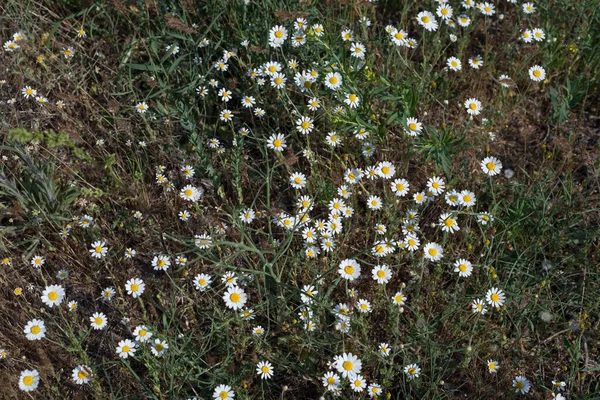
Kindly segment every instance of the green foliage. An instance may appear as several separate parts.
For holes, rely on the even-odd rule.
[[[431,127],[426,127],[424,133],[419,136],[415,146],[416,151],[422,153],[427,161],[434,161],[437,167],[442,169],[447,176],[452,176],[453,155],[458,154],[464,149],[463,145],[467,136],[464,134],[458,134],[446,127],[438,129]]]

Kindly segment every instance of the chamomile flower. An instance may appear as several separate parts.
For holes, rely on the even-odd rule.
[[[499,364],[497,361],[493,360],[488,360],[487,363],[489,373],[495,373],[497,372],[499,368]]]
[[[378,210],[382,208],[383,204],[381,198],[378,196],[371,195],[367,200],[367,207],[372,210]]]
[[[462,68],[462,64],[460,60],[458,58],[454,57],[450,57],[447,59],[447,63],[446,63],[449,69],[453,71],[460,71]]]
[[[156,338],[154,341],[151,345],[151,350],[152,354],[158,357],[162,356],[166,351],[169,347],[167,341]]]
[[[6,41],[3,46],[5,51],[9,52],[13,52],[19,49],[20,47],[17,43],[16,41],[12,40],[10,41]]]
[[[133,333],[133,336],[135,336],[135,340],[138,342],[142,343],[147,341],[151,338],[153,334],[148,329],[145,325],[140,325],[135,328],[135,329]]]
[[[325,85],[330,89],[336,91],[341,87],[342,83],[342,76],[337,72],[329,72],[325,77]]]
[[[476,197],[474,193],[467,190],[462,190],[458,195],[458,200],[457,200],[459,204],[465,207],[470,207],[475,205],[476,203]]]
[[[139,297],[144,292],[145,288],[145,284],[141,279],[137,278],[131,278],[133,279],[129,279],[126,283],[125,288],[128,294],[135,298]]]
[[[119,342],[116,351],[120,358],[126,359],[126,358],[134,356],[137,349],[136,347],[136,343],[128,339],[126,339]]]
[[[89,251],[90,252],[92,257],[100,259],[101,258],[105,256],[106,256],[108,249],[105,242],[103,241],[96,241],[91,244],[91,248],[92,247]]]
[[[313,24],[312,27],[313,31],[317,37],[321,37],[325,34],[324,29],[322,24]]]
[[[532,31],[528,29],[527,29],[525,30],[524,30],[520,37],[523,42],[526,43],[530,43],[534,40]]]
[[[465,259],[459,259],[455,262],[454,266],[455,266],[454,272],[458,273],[460,277],[468,277],[471,275],[473,268],[471,262]]]
[[[529,70],[529,75],[530,79],[536,82],[539,82],[544,80],[546,76],[546,73],[543,67],[542,67],[538,65],[534,65],[536,66],[532,66]]]
[[[438,24],[434,16],[431,12],[427,11],[421,11],[417,16],[417,22],[424,28],[429,31],[436,31],[438,27]]]
[[[232,400],[235,398],[235,394],[231,387],[229,385],[221,384],[214,389],[213,394],[213,398],[216,400]]]
[[[360,43],[353,43],[350,47],[351,56],[356,58],[363,59],[364,59],[366,53],[366,49],[364,45]]]
[[[468,62],[470,67],[474,69],[478,69],[482,67],[483,66],[483,62],[481,56],[480,57],[479,55],[472,58],[469,58]]]
[[[388,283],[392,276],[392,272],[390,268],[386,265],[378,265],[372,268],[372,276],[375,281],[379,284],[384,284]]]
[[[417,364],[410,364],[406,366],[405,366],[404,370],[405,374],[409,380],[414,380],[414,379],[419,377],[421,369],[420,368]]]
[[[152,267],[156,270],[165,271],[170,267],[171,263],[170,259],[168,256],[164,255],[158,255],[153,258],[152,263]]]
[[[495,8],[494,4],[486,2],[478,4],[478,8],[483,15],[487,16],[491,16],[495,14]]]
[[[398,291],[392,298],[392,303],[395,305],[401,306],[405,304],[407,300],[407,296],[404,295],[402,291]]]
[[[501,161],[494,157],[485,157],[481,162],[481,167],[484,173],[490,176],[494,176],[499,174],[502,168],[502,164]]]
[[[92,373],[89,367],[85,365],[79,365],[73,369],[72,372],[72,379],[74,383],[82,385],[87,383],[91,380]]]
[[[451,6],[449,4],[445,3],[441,3],[438,7],[436,11],[437,16],[446,21],[450,20],[453,14],[453,10]]]
[[[522,376],[516,376],[514,380],[513,381],[513,388],[515,388],[515,392],[517,393],[524,394],[530,391],[531,386],[529,381],[526,377]]]
[[[371,303],[368,300],[364,299],[359,299],[357,302],[356,306],[359,312],[364,313],[370,313],[372,309]]]
[[[203,291],[207,289],[212,281],[212,278],[208,275],[203,273],[195,276],[193,281],[196,289],[197,290]]]
[[[328,371],[322,378],[322,382],[325,387],[329,390],[331,390],[334,388],[338,387],[340,384],[340,376],[334,372],[332,371]]]
[[[536,10],[536,9],[533,3],[529,2],[522,4],[523,12],[526,14],[533,14]]]
[[[259,326],[255,326],[252,331],[253,331],[253,335],[259,337],[263,335],[264,334],[264,330],[262,326],[258,325]]]
[[[260,375],[261,379],[268,379],[272,378],[274,372],[272,364],[268,361],[262,361],[257,364],[257,368],[256,370],[258,375]]]
[[[37,90],[30,87],[31,86],[25,86],[21,91],[22,94],[26,99],[31,98],[35,98],[37,94]]]
[[[145,102],[141,102],[136,105],[136,110],[137,112],[142,114],[148,111],[148,106]]]
[[[427,189],[432,192],[432,194],[436,196],[443,193],[445,189],[445,182],[442,178],[435,176],[434,176],[427,181]]]
[[[422,123],[420,122],[415,118],[407,118],[405,131],[407,132],[409,136],[418,136],[422,131]]]
[[[493,217],[487,212],[486,212],[479,214],[477,217],[478,222],[483,225],[487,225],[487,224],[492,222],[493,221]]]
[[[271,76],[271,86],[277,89],[281,89],[285,87],[285,84],[287,80],[287,78],[284,74],[280,73],[276,73]]]
[[[344,103],[348,105],[351,108],[357,108],[359,104],[360,100],[358,96],[356,94],[352,93],[348,94],[347,94],[344,100]]]
[[[302,173],[298,172],[296,172],[291,175],[289,180],[292,187],[296,189],[303,189],[307,182],[306,176]]]
[[[248,224],[252,223],[252,222],[255,218],[256,214],[255,213],[252,209],[248,208],[244,209],[240,213],[239,217],[242,222]]]
[[[395,167],[392,163],[385,161],[383,161],[378,164],[377,170],[377,174],[384,179],[388,179],[392,178],[395,174]]]
[[[410,251],[412,252],[418,250],[418,249],[420,245],[420,241],[418,237],[414,234],[412,233],[408,233],[410,234],[407,234],[403,242],[404,246]]]
[[[276,152],[283,152],[283,151],[287,146],[285,138],[283,134],[279,133],[273,135],[268,139],[267,143],[267,147],[275,151]]]
[[[362,367],[362,361],[356,356],[351,353],[344,353],[336,358],[335,367],[340,374],[345,378],[352,379],[358,375],[361,371]]]
[[[92,314],[89,319],[91,324],[90,324],[93,329],[96,330],[100,330],[104,329],[107,325],[107,318],[105,314],[97,312]]]
[[[40,379],[38,370],[23,370],[20,375],[19,380],[19,387],[21,391],[30,392],[36,390],[39,384]]]
[[[443,249],[439,244],[432,242],[425,245],[423,250],[424,252],[424,258],[431,261],[439,261],[442,257],[443,259]]]
[[[108,288],[103,289],[101,296],[105,301],[109,301],[113,299],[116,293],[115,289],[111,287],[106,287]]]
[[[46,286],[46,287],[42,294],[41,299],[47,306],[51,308],[60,304],[64,298],[65,294],[64,287],[56,285]]]
[[[39,256],[34,256],[31,260],[31,265],[36,268],[40,268],[45,262],[45,260],[43,257]]]
[[[354,35],[351,29],[344,29],[341,33],[341,37],[344,42],[345,40],[345,42],[354,40]]]
[[[314,127],[313,120],[309,117],[304,116],[299,118],[296,122],[296,128],[298,131],[304,135],[308,134],[312,131]]]
[[[346,259],[341,261],[339,265],[338,273],[345,279],[352,281],[356,279],[360,276],[361,269],[360,264],[356,261],[352,259]]]
[[[124,254],[126,256],[124,257],[129,259],[135,257],[136,253],[137,253],[136,250],[135,250],[131,248],[127,248]]]
[[[482,109],[482,106],[480,101],[474,98],[469,98],[469,99],[465,101],[464,105],[467,110],[467,114],[475,116],[480,114]]]
[[[326,137],[326,141],[330,146],[335,147],[336,147],[341,144],[342,140],[341,136],[337,133],[337,132],[333,131],[328,133]]]
[[[473,313],[477,313],[484,314],[487,312],[487,309],[483,300],[481,299],[475,299],[471,305]]]
[[[462,15],[459,15],[457,20],[458,24],[462,27],[466,27],[470,25],[471,24],[471,20],[470,17],[464,14],[460,14]]]
[[[301,301],[304,303],[312,303],[314,296],[319,293],[318,292],[313,285],[304,285],[300,297],[301,295]]]
[[[24,332],[27,339],[31,341],[36,340],[40,340],[45,337],[46,329],[44,321],[38,319],[34,319],[29,321],[24,328]]]
[[[230,110],[226,109],[225,109],[220,112],[220,120],[225,122],[229,122],[233,120],[233,114]]]
[[[180,194],[180,198],[181,198],[187,201],[194,202],[198,201],[203,194],[204,190],[201,188],[196,187],[191,185],[186,185],[181,189]]]
[[[492,307],[497,308],[501,307],[504,303],[506,298],[505,294],[501,289],[495,288],[490,288],[486,294],[486,300],[488,304]]]
[[[453,233],[459,230],[460,230],[460,228],[455,218],[452,214],[448,213],[445,213],[441,214],[439,219],[439,223],[442,228],[442,230],[446,232]]]
[[[534,40],[540,42],[544,40],[545,38],[545,34],[543,30],[539,28],[536,28],[532,30],[532,36]]]
[[[354,392],[363,392],[364,390],[367,386],[366,380],[363,376],[359,374],[356,374],[351,377],[349,377],[350,385]]]
[[[245,292],[240,288],[236,286],[230,286],[227,290],[223,295],[223,299],[227,307],[231,309],[236,310],[241,309],[245,304],[247,300],[247,296]]]
[[[391,183],[391,189],[397,197],[403,197],[408,193],[410,186],[410,185],[407,180],[406,180],[402,178],[398,178]]]

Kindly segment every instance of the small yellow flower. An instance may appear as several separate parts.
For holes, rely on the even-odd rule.
[[[22,288],[18,287],[14,289],[14,294],[17,295],[17,296],[22,294]]]

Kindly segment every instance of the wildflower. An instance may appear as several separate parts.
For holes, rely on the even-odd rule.
[[[453,71],[460,71],[462,68],[462,64],[460,60],[458,58],[454,57],[450,57],[449,59],[448,57],[447,63],[448,67]]]
[[[346,259],[341,261],[339,265],[338,273],[345,279],[352,281],[360,276],[361,269],[360,265],[357,261],[350,259]]]
[[[150,332],[149,331],[147,327],[143,325],[138,325],[135,329],[133,333],[137,342],[143,342],[141,343],[148,341],[152,337],[152,333]]]
[[[382,391],[382,389],[380,385],[374,382],[373,382],[369,385],[368,390],[368,391],[370,398],[378,398]]]
[[[19,382],[19,387],[22,391],[29,392],[36,390],[39,384],[39,372],[36,370],[23,370],[20,375]]]
[[[81,28],[77,30],[77,37],[80,38],[86,37],[86,31],[82,28]]]
[[[116,351],[120,358],[126,359],[130,356],[134,356],[137,349],[136,348],[136,343],[128,339],[126,339],[119,342]]]
[[[110,301],[115,296],[116,292],[114,288],[110,287],[106,288],[102,291],[102,298],[107,301]]]
[[[36,101],[40,106],[44,106],[48,101],[48,99],[46,97],[42,96],[38,96],[36,97]]]
[[[41,299],[47,306],[51,308],[55,306],[60,304],[64,298],[65,294],[64,287],[56,285],[52,285],[50,286],[46,286],[45,290],[43,291]]]
[[[528,29],[525,29],[521,35],[521,40],[525,43],[530,43],[534,40],[532,31]]]
[[[45,337],[46,330],[45,325],[43,320],[33,319],[27,323],[24,329],[24,333],[26,334],[26,338],[31,341],[36,340],[40,340]]]
[[[534,40],[540,42],[544,40],[545,38],[545,34],[543,30],[539,28],[536,28],[532,30],[532,35]]]
[[[341,87],[342,83],[342,76],[337,72],[329,72],[325,77],[325,85],[330,89],[336,91]]]
[[[408,379],[411,380],[418,378],[421,370],[420,367],[416,364],[410,364],[406,366],[405,365],[404,371]]]
[[[522,376],[516,376],[514,380],[513,381],[513,388],[515,388],[515,392],[517,393],[524,394],[530,391],[530,383],[526,377]]]
[[[246,208],[240,212],[239,218],[243,223],[250,224],[255,218],[255,213],[252,209],[248,208]]]
[[[479,214],[477,217],[478,222],[482,224],[483,225],[487,225],[487,224],[492,222],[493,221],[493,217],[487,212],[486,212]]]
[[[213,393],[213,398],[216,400],[233,400],[235,396],[235,394],[232,389],[229,385],[228,385],[223,384],[216,387]]]
[[[479,69],[482,65],[483,67],[483,62],[481,56],[478,55],[478,56],[471,58],[469,58],[468,62],[471,68],[475,69]]]
[[[322,381],[323,385],[328,389],[326,390],[331,390],[334,388],[338,387],[340,384],[340,376],[332,371],[328,371],[322,378]]]
[[[169,347],[167,342],[163,340],[157,339],[153,340],[155,341],[151,344],[151,350],[152,354],[158,357],[162,356],[166,351]]]
[[[280,47],[288,37],[288,32],[286,28],[280,25],[276,25],[270,30],[269,37],[269,45],[274,48]]]
[[[304,285],[300,296],[303,303],[312,303],[314,296],[319,293],[318,292],[313,285]]]
[[[354,58],[364,59],[366,53],[366,49],[364,45],[360,43],[353,43],[350,47],[351,56],[356,57]]]
[[[431,178],[430,178],[427,183],[427,187],[433,194],[434,195],[438,195],[442,193],[445,189],[445,181],[441,178],[435,176]]]
[[[362,368],[362,363],[360,359],[356,356],[351,353],[343,353],[343,355],[338,357],[335,364],[336,369],[341,373],[343,377],[347,378],[352,379],[357,376],[360,372]]]
[[[398,291],[392,298],[393,305],[394,304],[400,306],[404,305],[407,299],[407,297],[400,291]]]
[[[476,201],[476,197],[474,193],[466,190],[460,192],[458,196],[458,201],[461,205],[465,207],[469,207],[475,205]]]
[[[92,257],[100,259],[101,258],[105,256],[106,256],[108,248],[107,249],[106,245],[104,241],[96,241],[91,244],[91,248],[92,247],[89,251],[90,252]]]
[[[391,183],[391,189],[397,197],[404,197],[408,192],[410,187],[409,182],[402,178],[398,178]]]
[[[180,193],[180,197],[185,200],[189,201],[194,202],[198,201],[201,196],[202,196],[204,191],[202,188],[198,188],[191,185],[187,185],[181,189]]]
[[[480,101],[474,98],[469,98],[469,99],[465,101],[464,105],[467,110],[468,115],[475,115],[473,116],[479,115],[482,109],[482,106]]]
[[[536,9],[533,3],[527,2],[522,5],[523,11],[526,14],[530,14],[534,13]]]
[[[485,2],[478,5],[478,7],[481,13],[486,16],[491,16],[495,14],[495,8],[494,4],[489,3]]]
[[[438,24],[433,14],[428,11],[421,11],[417,16],[417,20],[419,24],[429,31],[433,31],[437,30],[438,26]]]
[[[133,279],[129,279],[126,283],[125,288],[128,294],[135,298],[139,297],[143,293],[145,289],[145,285],[143,281],[141,279],[137,278],[131,278]]]
[[[442,247],[438,244],[433,242],[425,245],[424,250],[424,258],[425,258],[431,261],[436,261],[440,260],[443,256],[443,251]]]
[[[539,82],[544,80],[546,76],[546,74],[545,70],[541,66],[535,65],[536,66],[532,66],[529,70],[529,75],[532,81]]]
[[[497,361],[493,360],[488,360],[487,363],[489,373],[495,373],[497,372],[499,368],[499,364]]]
[[[350,41],[354,40],[354,36],[352,30],[348,29],[346,29],[341,32],[341,36],[343,41]]]
[[[35,268],[39,268],[45,263],[45,259],[43,257],[39,256],[34,256],[31,260],[31,265],[35,267]]]
[[[206,290],[212,281],[212,279],[209,275],[205,274],[199,274],[194,277],[193,283],[194,282],[195,289],[202,291]]]
[[[88,366],[84,365],[79,365],[73,369],[72,372],[72,378],[75,384],[85,384],[89,382],[91,377],[91,371]]]
[[[462,14],[458,16],[458,24],[462,27],[466,27],[470,25],[471,21],[471,20],[467,15],[463,14]]]
[[[223,122],[228,122],[233,120],[233,115],[231,111],[227,109],[225,109],[220,112],[220,120],[225,121]]]
[[[236,286],[230,286],[224,294],[223,299],[225,302],[227,307],[232,309],[237,310],[243,307],[247,300],[247,296],[245,292],[240,288]]]
[[[505,296],[504,292],[500,289],[496,288],[490,288],[486,294],[486,300],[488,304],[493,307],[498,308],[502,306],[504,304],[505,300]]]
[[[77,309],[78,305],[79,304],[75,301],[69,301],[67,305],[69,311],[73,311]]]
[[[415,118],[407,118],[405,131],[407,132],[409,136],[415,136],[419,135],[422,131],[422,123],[420,122]]]
[[[397,46],[405,46],[407,43],[407,33],[403,30],[398,30],[394,29],[394,30],[390,32],[392,42]]]
[[[467,260],[463,259],[460,259],[455,262],[455,267],[454,272],[458,272],[460,277],[468,277],[471,275],[473,268],[471,263]]]
[[[145,102],[141,102],[137,104],[136,107],[137,112],[142,114],[146,112],[148,110],[148,106]]]
[[[32,98],[36,96],[37,94],[37,90],[34,89],[29,86],[26,86],[21,90],[23,97],[28,98]]]
[[[405,247],[410,251],[414,251],[418,249],[420,245],[420,241],[416,235],[411,233],[410,233],[408,234],[407,234],[403,242]]]
[[[350,108],[357,108],[359,104],[360,98],[355,94],[352,93],[347,95],[344,101]]]
[[[370,196],[367,200],[367,207],[372,210],[378,210],[382,208],[382,201],[380,197],[376,196]]]
[[[277,89],[282,89],[285,85],[287,79],[285,75],[281,73],[276,73],[271,76],[271,86]]]
[[[440,215],[439,221],[440,225],[441,226],[443,231],[451,233],[453,233],[459,230],[460,230],[455,218],[449,213],[445,213]]]
[[[137,251],[131,248],[127,248],[125,251],[125,257],[129,259],[129,258],[133,258],[136,255]]]
[[[501,161],[494,157],[485,157],[481,162],[481,167],[484,173],[485,173],[490,176],[494,176],[500,173],[501,169],[502,169],[502,165]]]
[[[256,336],[262,336],[264,333],[264,329],[260,325],[253,328],[253,334]]]
[[[390,269],[387,265],[376,265],[372,270],[372,275],[373,279],[377,281],[378,284],[384,284],[388,283],[392,276],[392,273]]]
[[[272,364],[268,361],[262,361],[257,364],[257,374],[261,376],[261,379],[270,379],[273,375],[273,369]]]
[[[296,127],[298,131],[304,135],[308,134],[312,131],[314,127],[313,120],[309,117],[307,117],[303,116],[296,121]]]
[[[368,300],[364,299],[359,299],[356,305],[359,312],[363,313],[367,313],[371,312],[372,308],[371,304]]]
[[[322,37],[324,34],[324,29],[322,24],[314,24],[312,27],[312,28],[314,32],[317,37]]]
[[[357,374],[355,376],[349,377],[351,386],[354,392],[362,392],[367,386],[365,378],[361,375]]]
[[[484,314],[487,312],[487,307],[486,309],[484,301],[480,299],[477,299],[473,301],[472,305],[472,309],[473,313],[477,313]]]
[[[96,330],[101,330],[106,327],[107,323],[107,318],[105,314],[96,312],[97,313],[92,314],[92,315],[89,319],[91,323],[92,328]]]
[[[305,175],[299,172],[296,172],[291,175],[289,180],[292,187],[296,189],[301,189],[305,186],[307,181]]]

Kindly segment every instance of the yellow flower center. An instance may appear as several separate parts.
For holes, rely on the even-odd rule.
[[[411,375],[415,375],[416,373],[416,369],[412,367],[408,369],[408,373]]]
[[[262,374],[263,373],[267,373],[269,372],[269,368],[267,366],[263,366],[261,369]]]
[[[515,386],[518,389],[523,389],[525,385],[524,384],[522,381],[518,381]]]
[[[23,383],[27,386],[29,386],[33,384],[34,380],[33,376],[29,375],[23,378]]]
[[[101,253],[103,249],[102,248],[101,246],[96,246],[95,248],[95,252],[97,253]]]
[[[421,19],[422,22],[425,23],[429,23],[430,19],[428,16],[423,16]]]
[[[384,270],[381,270],[377,271],[377,276],[380,278],[384,278],[385,276],[385,272]]]
[[[36,335],[40,333],[41,332],[41,328],[39,326],[35,325],[36,326],[31,327],[30,333],[31,331],[31,333]]]
[[[58,296],[58,293],[55,291],[48,293],[48,298],[52,301],[53,301],[57,300]]]
[[[454,226],[454,220],[451,218],[447,218],[445,221],[445,225],[448,227],[450,227]]]
[[[335,379],[332,377],[328,377],[327,379],[327,383],[330,385],[334,384],[335,383]]]
[[[338,80],[337,77],[333,76],[331,78],[330,76],[329,83],[333,85],[337,84]]]
[[[357,96],[354,94],[350,94],[348,98],[353,104],[357,99]]]
[[[127,353],[129,353],[131,349],[130,347],[126,345],[127,346],[123,346],[122,351],[122,352]]]
[[[296,177],[294,180],[294,181],[296,184],[300,184],[301,183],[301,179],[300,177]]]
[[[186,189],[184,193],[185,195],[185,196],[189,197],[192,196],[193,191],[190,189]]]
[[[471,196],[467,195],[463,196],[463,200],[466,204],[467,203],[471,201]]]
[[[161,259],[159,261],[158,259],[157,266],[162,267],[165,265],[165,261]]]
[[[79,379],[85,379],[87,377],[87,373],[85,371],[81,370],[80,370],[77,375]]]
[[[241,298],[240,294],[236,293],[232,293],[230,296],[230,300],[234,303],[235,303],[239,302]]]
[[[275,32],[275,37],[280,38],[284,37],[283,36],[283,32],[279,30]]]
[[[307,121],[304,121],[301,123],[301,127],[304,129],[308,129],[310,125],[311,124]]]
[[[350,361],[346,361],[342,363],[344,364],[342,365],[344,370],[349,371],[353,369],[353,363]]]
[[[398,32],[395,34],[395,38],[399,40],[402,40],[404,37],[402,33]]]
[[[438,182],[433,182],[432,185],[432,187],[436,189],[440,187],[438,186],[440,186]]]
[[[159,343],[160,344],[156,344],[155,347],[155,349],[158,351],[162,351],[164,347],[163,345]]]
[[[33,94],[33,90],[31,89],[26,89],[26,94],[31,95]]]
[[[97,317],[94,319],[94,323],[97,325],[101,325],[103,321],[101,317]]]
[[[496,167],[495,163],[491,162],[489,162],[486,164],[486,168],[491,171],[492,169],[493,171]]]
[[[396,185],[397,192],[398,191],[403,191],[405,187],[402,183],[400,183]]]
[[[499,300],[499,295],[497,293],[493,293],[492,295],[491,293],[490,299],[494,302],[498,302]]]
[[[348,265],[344,267],[344,272],[349,275],[352,275],[354,272],[354,268],[352,266]]]
[[[468,267],[464,264],[460,264],[458,268],[460,272],[464,273],[465,271],[466,273],[467,268]]]
[[[386,175],[390,173],[390,168],[386,166],[383,166],[381,170],[384,175]]]
[[[436,256],[438,252],[437,251],[435,248],[431,248],[428,250],[428,254],[433,257],[434,256]]]
[[[132,292],[137,292],[139,289],[139,285],[135,283],[131,285],[130,288]]]
[[[477,105],[475,103],[471,103],[470,102],[469,107],[471,110],[475,110],[477,109]]]
[[[278,85],[282,84],[283,80],[281,77],[277,77],[274,81],[276,85]]]
[[[541,75],[541,71],[539,70],[535,70],[534,69],[533,74],[536,77],[540,77]]]

